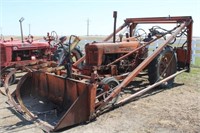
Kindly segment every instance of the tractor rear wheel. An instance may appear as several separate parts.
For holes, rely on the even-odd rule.
[[[66,45],[65,48],[66,49],[61,48],[63,47],[58,47],[58,48],[54,53],[53,59],[54,61],[58,61],[60,63],[64,61],[62,60],[66,57],[64,57],[65,51],[63,50],[67,49],[68,49]],[[76,61],[82,57],[83,55],[79,48],[74,48],[71,52],[72,63],[76,62]],[[82,68],[83,64],[84,63],[80,63],[78,66],[78,68]]]
[[[151,85],[163,79],[168,77],[173,74],[176,73],[177,69],[177,60],[175,52],[174,52],[172,47],[168,46],[166,46],[160,54],[149,64],[148,71],[148,79]],[[171,87],[174,81],[174,77],[166,82],[161,84],[160,87],[164,88],[167,87]]]

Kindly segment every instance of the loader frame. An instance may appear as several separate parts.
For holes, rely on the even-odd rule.
[[[152,55],[151,55],[147,58],[133,71],[123,80],[121,84],[117,86],[113,93],[105,100],[105,104],[106,103],[118,94],[122,89],[123,88],[125,88],[139,73],[140,72],[154,59],[169,42],[173,40],[186,26],[187,28],[187,35],[188,33],[187,40],[187,60],[185,61],[184,68],[180,68],[183,69],[187,69],[187,71],[190,71],[191,54],[192,36],[192,22],[193,24],[191,17],[169,17],[165,18],[128,18],[126,19],[124,24],[118,29],[120,29],[128,24],[132,23],[131,26],[130,31],[132,31],[132,29],[136,27],[137,24],[146,23],[144,24],[151,23],[181,23],[180,25],[172,35],[160,46],[154,51]],[[106,41],[114,34],[112,34],[107,38],[104,40]],[[179,57],[178,59],[178,63],[180,63],[181,59]],[[178,55],[180,57],[185,55]],[[182,61],[181,63],[183,63]],[[130,33],[131,35],[131,32]]]

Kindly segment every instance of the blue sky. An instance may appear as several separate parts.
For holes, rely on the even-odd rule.
[[[122,24],[125,18],[136,17],[164,17],[169,15],[172,16],[192,16],[194,20],[193,36],[200,36],[200,15],[199,17],[200,9],[200,0],[170,0],[166,1],[156,0],[0,0],[0,34],[7,35],[20,35],[19,20],[22,17],[24,17],[23,25],[24,35],[29,35],[29,23],[31,28],[31,35],[40,35],[45,36],[47,32],[50,32],[54,30],[60,35],[68,35],[72,34],[79,35],[86,35],[86,28],[87,20],[89,17],[90,23],[90,35],[105,35],[110,34],[113,30],[113,11],[118,11],[118,15],[117,24],[118,26]]]

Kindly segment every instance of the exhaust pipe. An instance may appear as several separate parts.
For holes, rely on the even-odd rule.
[[[113,13],[114,21],[114,25],[113,38],[113,43],[115,43],[116,33],[116,25],[117,15],[117,11],[114,11]]]
[[[23,16],[19,21],[20,23],[20,27],[21,35],[21,39],[22,43],[24,43],[23,38],[23,34],[22,23],[24,20]]]

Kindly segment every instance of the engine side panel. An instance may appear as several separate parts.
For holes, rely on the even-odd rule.
[[[130,42],[126,42],[110,43],[94,43],[88,44],[85,46],[86,54],[86,65],[93,66],[99,66],[103,64],[103,60],[104,60],[106,54],[124,54],[129,52],[139,47],[140,43],[136,41],[132,41]]]

